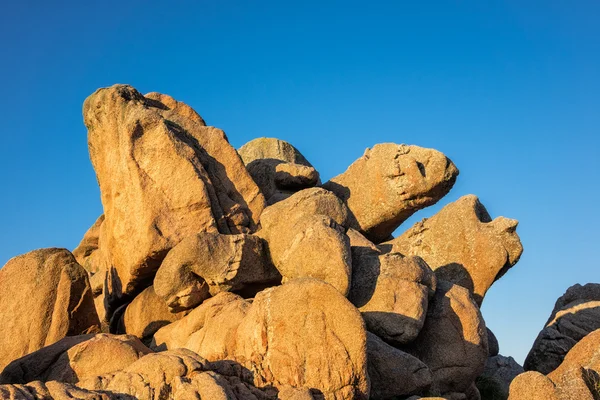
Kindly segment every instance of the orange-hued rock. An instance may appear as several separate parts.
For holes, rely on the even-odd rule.
[[[517,221],[501,217],[492,220],[484,207],[475,195],[467,195],[446,206],[434,216],[417,223],[400,236],[382,245],[383,249],[421,257],[435,271],[438,278],[461,285],[472,292],[479,305],[491,285],[512,267],[519,259],[523,250],[519,237],[516,232]]]
[[[351,289],[348,298],[361,312],[366,323],[367,329],[390,343],[399,345],[409,343],[417,337],[425,321],[429,300],[435,292],[437,280],[434,274],[424,261],[418,257],[405,257],[398,253],[391,253],[383,255],[368,249],[365,251],[353,246],[353,254],[352,263],[353,269]]]
[[[116,394],[97,391],[92,391],[80,388],[70,384],[53,381],[47,382],[36,381],[26,384],[12,384],[0,385],[0,398],[7,400],[67,400],[75,399],[80,400],[135,400]]]
[[[154,286],[150,286],[140,293],[127,307],[124,314],[122,323],[125,333],[136,336],[146,342],[150,340],[156,331],[162,327],[182,318],[187,314],[186,312],[172,313],[163,299],[157,295],[154,290]]]
[[[7,366],[0,376],[0,383],[23,384],[33,381],[57,381],[74,384],[85,378],[115,372],[125,368],[145,355],[151,353],[150,349],[143,345],[137,337],[128,335],[97,334],[97,335],[84,335],[65,338],[54,344],[43,348],[20,359],[16,360]]]
[[[367,399],[369,394],[369,382],[367,372],[366,332],[363,321],[357,309],[332,286],[316,279],[304,278],[291,281],[281,286],[268,289],[258,294],[237,330],[235,346],[235,360],[253,372],[255,386],[260,387],[272,385],[276,387],[287,385],[318,389],[326,399]]]
[[[104,215],[101,215],[89,229],[85,234],[77,248],[73,249],[73,255],[81,266],[92,275],[98,271],[99,265],[95,260],[94,253],[98,250],[99,244],[99,239],[102,225],[104,221]]]
[[[257,236],[244,234],[230,235],[204,232],[185,238],[170,251],[159,268],[154,279],[154,287],[157,295],[161,297],[171,311],[176,312],[193,308],[209,297],[225,291],[243,292],[251,297],[257,292],[267,286],[280,283],[281,276],[269,259],[264,240]]]
[[[161,351],[169,349],[185,348],[190,350],[210,361],[215,361],[232,357],[234,348],[236,330],[252,304],[239,296],[229,292],[222,292],[207,300],[190,312],[187,316],[160,329],[155,333],[150,347],[156,351]]]
[[[426,364],[430,369],[433,375],[433,388],[443,394],[452,392],[463,393],[473,384],[476,378],[483,372],[488,355],[487,333],[484,321],[477,305],[472,298],[468,290],[458,285],[438,280],[436,293],[429,305],[424,326],[416,340],[404,348],[408,352],[414,355]]]
[[[273,204],[290,196],[301,189],[312,187],[320,183],[319,174],[316,170],[297,149],[287,142],[273,138],[257,138],[243,145],[238,151],[250,174],[261,190],[267,200],[268,204]]]
[[[148,285],[166,253],[183,238],[202,232],[240,233],[253,231],[265,204],[264,198],[248,173],[237,153],[229,143],[223,131],[205,125],[201,118],[189,107],[165,95],[153,94],[145,97],[131,86],[116,85],[109,88],[100,89],[86,99],[83,109],[84,121],[88,129],[88,142],[91,160],[97,175],[105,217],[98,244],[108,273],[107,285],[104,289],[107,302],[113,308],[138,293]]]
[[[46,346],[54,343],[67,336],[72,336],[99,330],[99,321],[94,306],[93,299],[87,273],[76,261],[72,254],[66,249],[49,248],[37,250],[12,258],[0,271],[0,308],[2,312],[0,318],[0,371],[12,361]]]
[[[570,400],[558,398],[555,387],[552,381],[541,373],[534,371],[529,371],[517,376],[512,382],[510,386],[508,400]]]
[[[589,283],[583,286],[578,284],[571,287],[558,299],[547,323],[537,337],[523,365],[526,370],[534,370],[547,375],[560,365],[567,354],[578,342],[591,332],[600,329],[600,284]]]
[[[376,243],[386,240],[399,225],[418,210],[433,204],[447,194],[452,187],[458,174],[458,168],[440,151],[413,146],[386,143],[374,145],[372,149],[367,149],[362,157],[357,160],[343,173],[326,182],[323,187],[333,192],[347,204],[354,217],[354,226]]]
[[[275,396],[270,396],[241,379],[234,373],[230,375],[223,375],[210,370],[214,367],[195,353],[182,349],[169,351],[146,355],[118,372],[82,379],[77,385],[82,388],[112,395],[119,399],[134,399],[145,400],[168,399],[253,400],[275,400]]]

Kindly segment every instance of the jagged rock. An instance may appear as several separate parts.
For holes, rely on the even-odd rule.
[[[251,304],[239,296],[228,292],[222,292],[207,300],[180,320],[163,327],[155,333],[150,347],[156,351],[162,351],[168,349],[186,348],[211,361],[226,359],[232,355],[236,331],[238,326],[247,313]]]
[[[255,138],[237,150],[245,165],[248,165],[256,160],[271,159],[312,167],[312,166],[308,161],[294,146],[287,142],[276,138]]]
[[[188,313],[186,312],[172,313],[162,298],[157,295],[154,290],[154,286],[150,286],[139,294],[126,308],[123,318],[123,327],[124,332],[130,335],[135,335],[145,342],[150,340],[156,331],[162,327],[182,318]]]
[[[591,332],[600,328],[600,284],[588,284],[584,286],[576,285],[569,288],[564,295],[559,298],[544,329],[538,335],[524,363],[525,370],[534,370],[547,375],[560,365],[566,355],[575,344]]]
[[[398,253],[391,253],[383,255],[367,250],[361,252],[354,247],[352,263],[353,267],[352,285],[348,298],[361,312],[368,330],[376,334],[388,342],[399,345],[409,343],[416,338],[424,324],[428,306],[429,299],[434,295],[437,281],[434,274],[424,261],[418,257],[405,257]]]
[[[83,379],[77,386],[87,389],[131,396],[139,400],[168,399],[187,399],[242,400],[251,399],[266,400],[270,397],[234,376],[231,380],[210,370],[209,364],[199,356],[189,351],[183,349],[179,350],[146,355],[120,371],[114,373]]]
[[[86,99],[83,109],[84,121],[88,129],[88,141],[91,160],[97,175],[105,216],[98,245],[107,271],[107,284],[104,289],[109,316],[115,308],[138,293],[148,285],[166,253],[183,238],[202,232],[240,233],[252,231],[265,204],[264,199],[236,152],[229,144],[223,130],[205,126],[200,116],[188,106],[165,95],[150,94],[145,97],[129,85],[116,85],[109,88],[100,89]]]
[[[387,344],[377,336],[369,332],[367,332],[368,373],[371,383],[370,398],[375,400],[380,399],[394,399],[400,396],[405,396],[415,394],[424,394],[428,389],[432,382],[432,376],[431,372],[427,366],[415,357],[391,346]]]
[[[157,295],[165,301],[171,311],[176,312],[193,308],[208,298],[224,291],[242,291],[252,296],[266,286],[281,282],[281,277],[268,258],[263,240],[259,237],[245,234],[229,235],[205,232],[185,238],[170,251],[159,268],[154,280],[154,287]]]
[[[467,195],[446,206],[434,216],[417,223],[407,231],[397,238],[384,244],[382,248],[408,255],[421,256],[441,279],[458,284],[470,290],[474,295],[475,299],[479,305],[491,285],[511,268],[520,258],[523,249],[516,231],[518,221],[500,217],[493,220],[475,195]]]
[[[362,319],[356,308],[332,286],[316,279],[304,278],[294,280],[281,286],[264,290],[258,294],[237,330],[235,354],[235,360],[253,372],[255,386],[260,387],[272,385],[276,387],[287,385],[317,389],[328,399],[368,399],[369,385],[367,370],[366,333]]]
[[[78,263],[92,275],[97,272],[99,267],[98,263],[94,261],[94,253],[98,250],[100,233],[102,225],[104,221],[104,215],[101,215],[89,229],[85,234],[77,248],[73,249],[73,255]]]
[[[426,364],[430,369],[433,375],[433,388],[443,394],[452,392],[463,393],[472,385],[476,377],[482,373],[488,356],[488,348],[486,328],[480,310],[472,298],[468,290],[458,285],[438,280],[436,293],[429,305],[424,326],[416,340],[409,345],[405,347],[406,351],[414,355]]]
[[[476,383],[483,399],[487,399],[496,396],[501,395],[503,399],[507,399],[509,392],[509,388],[511,383],[515,377],[524,372],[523,367],[518,364],[512,357],[507,357],[500,355],[495,355],[487,359],[484,371],[477,379]]]
[[[0,309],[2,313],[0,319],[0,371],[12,361],[68,336],[72,336],[99,330],[99,321],[95,310],[87,273],[76,261],[72,254],[66,249],[49,248],[37,250],[15,257],[8,261],[0,271]]]
[[[137,337],[128,335],[119,335],[100,334],[96,335],[83,335],[65,338],[52,345],[43,348],[20,359],[14,361],[6,367],[0,376],[0,383],[25,384],[32,381],[57,381],[74,384],[87,377],[92,377],[121,370],[145,355],[151,353],[150,349],[143,345]]]
[[[0,385],[0,398],[7,400],[70,400],[74,399],[81,400],[136,400],[134,397],[109,393],[87,390],[65,383],[52,381],[44,383],[44,382],[37,381],[22,385],[19,384],[15,385],[10,384],[4,385]]]
[[[488,341],[489,357],[493,357],[498,355],[500,350],[499,347],[499,343],[494,333],[488,328],[486,328],[488,339]]]
[[[351,253],[349,239],[344,233],[344,229],[332,219],[324,215],[312,215],[296,221],[294,225],[279,224],[260,231],[257,235],[263,236],[268,242],[269,253],[273,263],[282,276],[284,282],[297,278],[310,277],[319,279],[332,285],[345,296],[349,292],[351,281]]]
[[[354,228],[358,229],[376,243],[386,240],[399,225],[418,210],[433,204],[443,197],[452,187],[458,174],[458,168],[443,154],[435,150],[411,146],[388,143],[375,145],[372,149],[367,149],[364,155],[353,163],[344,173],[333,178],[324,184],[324,188],[332,191],[347,204],[354,217]]]

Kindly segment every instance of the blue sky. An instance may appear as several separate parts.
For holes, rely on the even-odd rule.
[[[74,248],[101,211],[98,188],[89,159],[81,110],[83,100],[97,88],[127,82],[142,92],[163,91],[193,106],[209,124],[225,129],[235,148],[257,136],[277,137],[294,143],[319,170],[324,180],[341,172],[368,147],[379,142],[409,143],[444,151],[462,171],[453,191],[437,205],[416,214],[401,230],[465,194],[476,193],[493,217],[501,215],[520,220],[519,231],[525,250],[521,261],[489,291],[482,309],[488,325],[499,337],[501,352],[522,361],[553,307],[554,302],[571,284],[599,281],[598,241],[600,182],[600,3],[593,1],[472,1],[402,2],[306,1],[298,2],[184,1],[171,2],[137,1],[5,2],[0,13],[1,138],[0,155],[0,266],[13,256],[44,246]]]

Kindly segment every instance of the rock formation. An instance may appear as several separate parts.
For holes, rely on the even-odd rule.
[[[376,145],[341,174],[322,185],[316,168],[291,144],[277,139],[258,138],[235,151],[222,130],[209,126],[190,106],[159,93],[141,94],[129,85],[117,85],[96,91],[83,103],[90,157],[100,186],[103,215],[92,225],[73,254],[61,249],[37,250],[10,260],[0,271],[0,397],[12,399],[85,399],[316,400],[437,398],[477,400],[485,394],[482,379],[495,379],[506,389],[515,373],[510,360],[502,358],[492,332],[487,330],[479,306],[489,286],[517,262],[522,250],[514,221],[500,217],[493,221],[475,196],[466,196],[393,240],[391,233],[413,213],[440,200],[453,186],[459,171],[445,155],[435,150],[389,143]],[[552,375],[533,373],[518,376],[510,387],[511,398],[528,387],[529,377],[550,396],[560,396],[568,387],[580,394],[596,368],[595,337],[579,341]],[[576,342],[592,327],[588,311],[597,299],[593,287],[570,290],[559,302],[549,324]],[[567,310],[575,310],[584,323],[574,322]],[[580,328],[578,335],[568,329],[574,326]]]
[[[572,347],[588,334],[600,328],[600,284],[587,284],[583,286],[577,284],[569,288],[564,295],[559,298],[545,326],[536,339],[524,363],[524,370],[537,371],[543,374],[548,374],[558,367]]]

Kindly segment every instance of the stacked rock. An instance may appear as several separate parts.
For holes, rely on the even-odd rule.
[[[499,351],[489,350],[489,335],[479,308],[489,287],[519,260],[522,250],[514,219],[492,218],[475,196],[465,196],[393,239],[392,233],[416,211],[436,203],[451,190],[459,171],[445,155],[433,149],[387,143],[375,145],[341,174],[322,184],[317,170],[291,144],[277,139],[257,138],[235,151],[222,130],[208,126],[191,107],[160,93],[141,94],[129,85],[117,85],[96,91],[85,101],[83,111],[91,160],[97,175],[104,212],[72,253],[62,249],[37,250],[9,261],[0,271],[0,394],[6,398],[155,399],[400,399],[439,396],[448,399],[480,399],[476,380]]]

